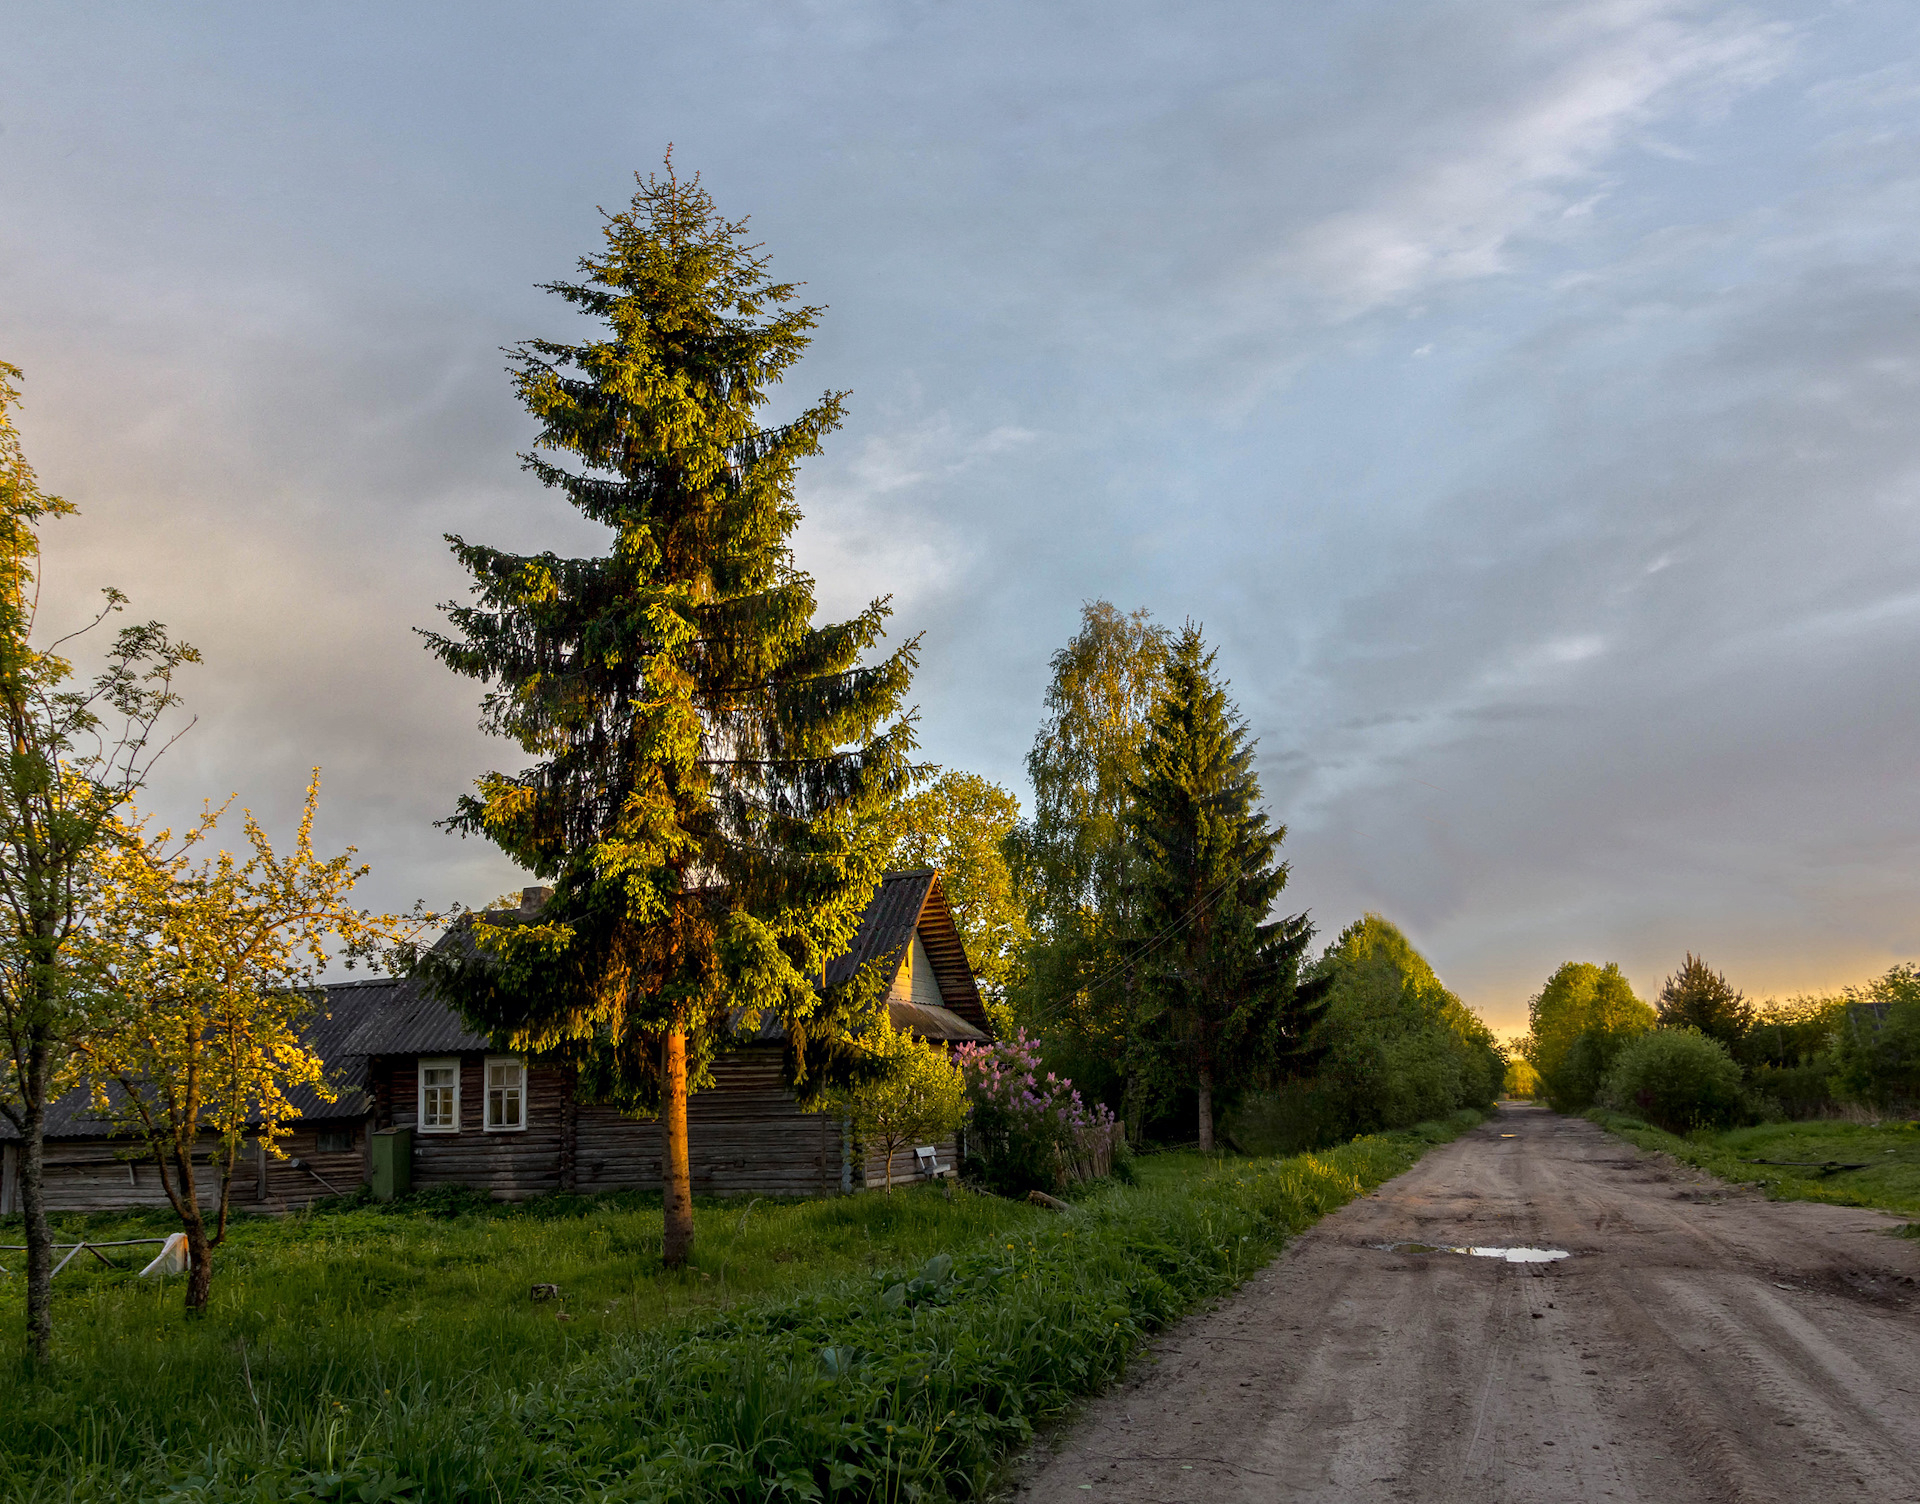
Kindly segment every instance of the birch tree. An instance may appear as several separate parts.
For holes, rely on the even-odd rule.
[[[43,649],[33,646],[39,603],[39,525],[75,512],[73,505],[41,491],[12,420],[22,372],[0,361],[0,1048],[0,1112],[22,1140],[21,1187],[27,1254],[26,1326],[29,1352],[36,1363],[50,1356],[52,1245],[44,1194],[46,1112],[73,1081],[73,1051],[90,1027],[93,973],[85,934],[121,813],[166,745],[157,735],[160,719],[178,703],[172,676],[199,655],[154,621],[120,628],[105,653],[105,666],[89,681],[77,681],[62,648],[100,628],[124,608],[127,598],[110,588],[93,619]]]

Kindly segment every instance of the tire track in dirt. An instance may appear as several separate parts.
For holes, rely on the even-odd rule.
[[[1411,1171],[1325,1219],[1232,1298],[1162,1337],[1128,1380],[1030,1459],[1015,1491],[1022,1504],[1290,1501],[1458,1501],[1784,1504],[1818,1498],[1920,1504],[1920,1242],[1888,1236],[1901,1218],[1809,1203],[1772,1203],[1540,1108],[1507,1105],[1489,1124],[1429,1154]],[[1544,1266],[1458,1256],[1382,1252],[1378,1244],[1562,1247],[1573,1256]]]

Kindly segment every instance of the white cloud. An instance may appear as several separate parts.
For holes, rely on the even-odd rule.
[[[966,434],[948,413],[942,412],[869,436],[839,465],[818,461],[801,485],[805,520],[795,541],[796,559],[816,577],[822,608],[835,617],[848,614],[878,595],[891,595],[898,618],[911,621],[937,600],[957,590],[980,557],[980,540],[955,524],[952,491],[984,467],[1017,454],[1039,438],[1033,430],[1006,424]]]
[[[1508,44],[1520,65],[1500,81],[1516,90],[1403,142],[1407,170],[1355,185],[1357,201],[1292,233],[1263,271],[1274,284],[1305,281],[1319,289],[1339,318],[1410,300],[1435,286],[1501,274],[1513,268],[1516,242],[1553,233],[1554,225],[1589,216],[1606,191],[1594,186],[1623,142],[1663,112],[1713,107],[1774,77],[1788,53],[1783,29],[1736,16],[1695,22],[1686,18],[1698,7],[1672,3],[1605,3],[1559,10],[1534,26],[1518,28]]]

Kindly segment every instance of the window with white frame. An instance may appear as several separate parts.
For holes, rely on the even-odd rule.
[[[419,1062],[419,1130],[424,1133],[455,1133],[459,1132],[460,1062],[456,1059],[424,1059]]]
[[[486,1103],[485,1126],[488,1131],[519,1131],[525,1129],[524,1098],[524,1063],[516,1057],[491,1057],[486,1062]]]

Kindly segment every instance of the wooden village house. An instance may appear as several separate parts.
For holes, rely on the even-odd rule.
[[[413,978],[386,978],[329,985],[308,1034],[339,1092],[331,1104],[309,1091],[293,1095],[299,1114],[280,1160],[252,1145],[234,1190],[237,1207],[284,1211],[373,1182],[377,1192],[463,1184],[512,1200],[553,1192],[660,1188],[660,1125],[576,1099],[570,1074],[500,1050]],[[688,1114],[691,1170],[695,1194],[808,1195],[850,1191],[883,1178],[881,1157],[860,1155],[832,1114],[803,1112],[782,1082],[783,1038],[772,1029],[730,1050],[714,1064],[715,1085],[690,1097]],[[854,946],[828,967],[827,982],[840,982],[869,960],[893,969],[887,1004],[894,1026],[949,1045],[988,1038],[989,1023],[937,872],[888,873],[867,906]],[[78,1089],[57,1103],[48,1123],[46,1184],[49,1209],[79,1211],[165,1203],[156,1170],[110,1122],[95,1116],[87,1092]],[[19,1142],[0,1138],[0,1214],[18,1210]],[[909,1146],[892,1166],[895,1180],[913,1180],[922,1169]],[[937,1145],[939,1164],[952,1164],[954,1144]],[[529,912],[541,894],[528,891]]]

